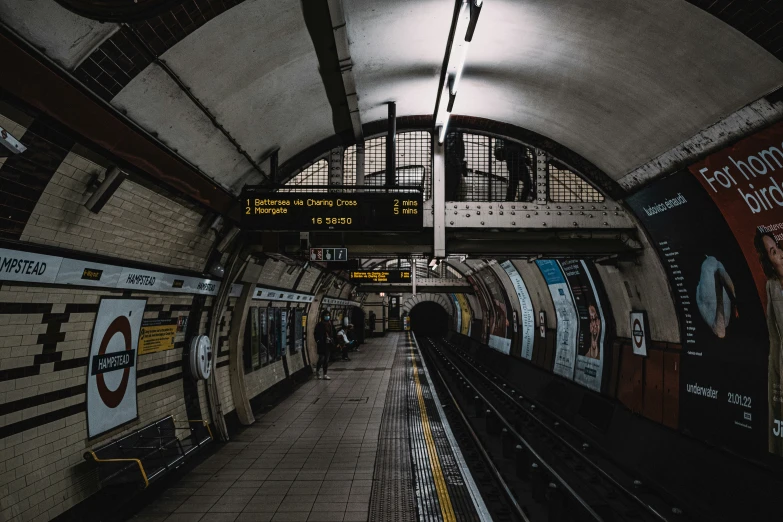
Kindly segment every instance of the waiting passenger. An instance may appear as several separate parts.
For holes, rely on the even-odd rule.
[[[322,321],[317,324],[314,331],[314,336],[316,341],[318,357],[316,368],[316,378],[321,379],[320,369],[323,365],[323,379],[328,380],[332,379],[327,375],[329,358],[331,350],[334,345],[334,331],[331,322],[330,312],[326,311],[322,315]]]
[[[354,325],[349,323],[347,329],[346,335],[351,342],[351,349],[356,352],[360,352],[358,347],[359,343],[356,337],[356,333],[354,329]]]
[[[342,361],[350,361],[348,355],[349,347],[354,343],[347,337],[346,329],[342,329],[338,334],[338,344],[342,349]]]

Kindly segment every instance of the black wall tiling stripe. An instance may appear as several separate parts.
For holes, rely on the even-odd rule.
[[[99,304],[97,303],[92,304],[84,303],[69,303],[71,304],[66,304],[65,313],[97,313],[99,308]]]
[[[137,370],[137,378],[144,377],[176,368],[182,368],[182,361],[177,360],[173,362],[148,368],[142,369]]]
[[[30,126],[20,140],[27,148],[24,154],[9,156],[0,167],[0,185],[4,194],[0,209],[0,238],[19,240],[31,214],[44,190],[59,166],[74,144],[72,139],[58,132],[37,119]]]
[[[158,387],[175,381],[182,380],[183,375],[181,372],[176,374],[152,381],[143,384],[137,385],[137,393],[141,393]]]
[[[163,308],[164,305],[160,304],[148,304],[145,308],[145,312],[160,312],[164,309]]]
[[[5,403],[0,403],[0,415],[4,415],[38,406],[59,400],[86,393],[86,387],[82,385],[71,387],[40,394],[34,396]]]
[[[77,358],[55,362],[54,369],[55,372],[64,370],[71,369],[88,366],[88,357],[80,357],[82,358]]]
[[[77,414],[86,411],[86,403],[83,402],[78,404],[65,408],[27,419],[14,423],[0,427],[0,440],[16,434]]]
[[[0,303],[0,315],[13,314],[35,314],[39,313],[44,314],[50,313],[53,305],[50,303]]]
[[[34,365],[40,365],[50,363],[55,363],[59,362],[62,358],[62,352],[48,352],[40,354],[34,356]]]
[[[217,363],[216,367],[219,368],[221,368],[229,365],[230,364],[230,360],[227,360]]]
[[[0,370],[0,382],[19,379],[39,375],[40,371],[40,365],[31,365],[33,366],[28,366],[9,369],[4,370]]]

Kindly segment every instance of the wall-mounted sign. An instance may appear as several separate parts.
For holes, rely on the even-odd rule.
[[[322,303],[327,305],[344,306],[361,306],[361,303],[340,299],[326,297],[322,299]]]
[[[770,396],[769,383],[780,367],[775,363],[769,366],[770,356],[779,352],[780,343],[770,341],[778,332],[771,309],[764,306],[751,268],[721,211],[710,198],[711,188],[702,186],[694,175],[682,172],[654,182],[626,199],[647,231],[657,251],[669,282],[680,327],[681,353],[679,404],[680,427],[693,436],[758,456],[772,448],[779,439],[778,454],[783,455],[783,437],[776,437],[770,424],[769,400],[775,405],[783,405]],[[753,265],[770,267],[769,260],[776,260],[776,250],[766,251],[779,240],[765,236],[748,221],[744,232],[763,249],[753,259]],[[781,295],[779,279],[771,278],[768,283],[773,299]],[[735,180],[744,184],[732,190],[743,205],[738,189],[746,194],[745,177],[740,174]],[[781,218],[770,215],[766,224],[777,227]],[[748,156],[732,155],[734,159],[745,162]],[[759,177],[759,183],[766,183],[771,177]],[[704,173],[711,177],[718,175],[711,169]],[[729,160],[729,172],[737,173]],[[737,208],[737,220],[743,213]]]
[[[348,259],[347,255],[348,253],[347,248],[310,248],[310,261],[347,261]]]
[[[221,283],[214,280],[162,272],[150,271],[77,259],[0,248],[0,280],[34,283],[41,283],[141,290],[146,291],[210,295],[216,295]]]
[[[507,274],[513,285],[519,302],[521,314],[522,337],[521,342],[521,356],[526,359],[532,359],[534,339],[534,312],[531,300],[528,291],[520,274],[510,261],[505,261],[500,265]],[[517,332],[517,319],[514,311],[513,323],[514,331]]]
[[[573,379],[576,362],[576,354],[577,338],[579,330],[578,318],[571,291],[558,262],[554,260],[537,260],[536,262],[549,288],[557,318],[555,357],[553,372],[569,379]]]
[[[630,328],[633,352],[637,355],[647,356],[647,352],[648,334],[649,330],[647,324],[647,314],[643,311],[637,312],[630,312]]]
[[[137,348],[139,341],[139,333],[146,303],[146,299],[130,299],[102,298],[96,315],[88,361],[87,394],[87,415],[88,437],[93,437],[137,418],[136,378]]]
[[[254,300],[282,301],[289,302],[297,302],[308,303],[313,301],[314,297],[313,295],[297,293],[284,290],[272,289],[257,287],[252,298]]]
[[[169,350],[174,348],[174,344],[179,322],[177,318],[171,318],[167,319],[144,319],[142,322],[138,350],[139,355]]]
[[[54,283],[63,258],[13,250],[0,249],[0,279],[12,281],[22,281],[36,283]]]
[[[190,365],[191,375],[195,378],[201,380],[206,380],[211,376],[213,361],[212,343],[207,335],[198,335],[192,339],[190,350]]]
[[[262,187],[246,187],[242,192],[240,201],[242,209],[241,226],[246,229],[271,231],[344,230],[387,231],[417,231],[423,229],[423,195],[419,192],[394,193],[372,192],[349,194],[313,193],[288,193],[274,192]]]
[[[349,272],[350,282],[359,284],[364,283],[411,283],[411,274],[410,270],[404,270],[395,269],[391,270],[357,270]]]

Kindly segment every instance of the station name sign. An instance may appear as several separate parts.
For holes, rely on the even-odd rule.
[[[359,270],[349,272],[350,282],[355,283],[411,283],[411,272],[407,270]]]
[[[241,194],[242,217],[241,222],[243,228],[253,230],[277,231],[296,230],[396,231],[417,231],[423,229],[423,198],[420,192],[392,193],[372,192],[347,194],[308,192],[295,193],[273,192],[266,189],[246,187]]]

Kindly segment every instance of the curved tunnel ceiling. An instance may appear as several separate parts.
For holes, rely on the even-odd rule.
[[[739,31],[684,0],[644,2],[637,0],[492,0],[482,11],[455,106],[455,113],[506,122],[539,133],[572,149],[615,179],[783,84],[783,63]],[[335,134],[330,106],[300,0],[246,0],[197,23],[176,19],[179,33],[154,49],[255,161],[279,146],[281,163],[310,146]],[[386,101],[397,101],[397,116],[432,115],[454,2],[450,0],[343,0],[362,121],[374,121],[386,117]],[[110,102],[204,171],[222,186],[236,191],[243,183],[260,179],[247,160],[158,66],[151,62],[143,67],[129,67]],[[0,0],[0,17],[6,25],[72,72],[103,52],[99,45],[121,40],[116,32],[131,30],[111,23],[102,24],[73,14],[51,0],[30,0],[21,5],[15,0]],[[154,31],[171,30],[163,15]]]

